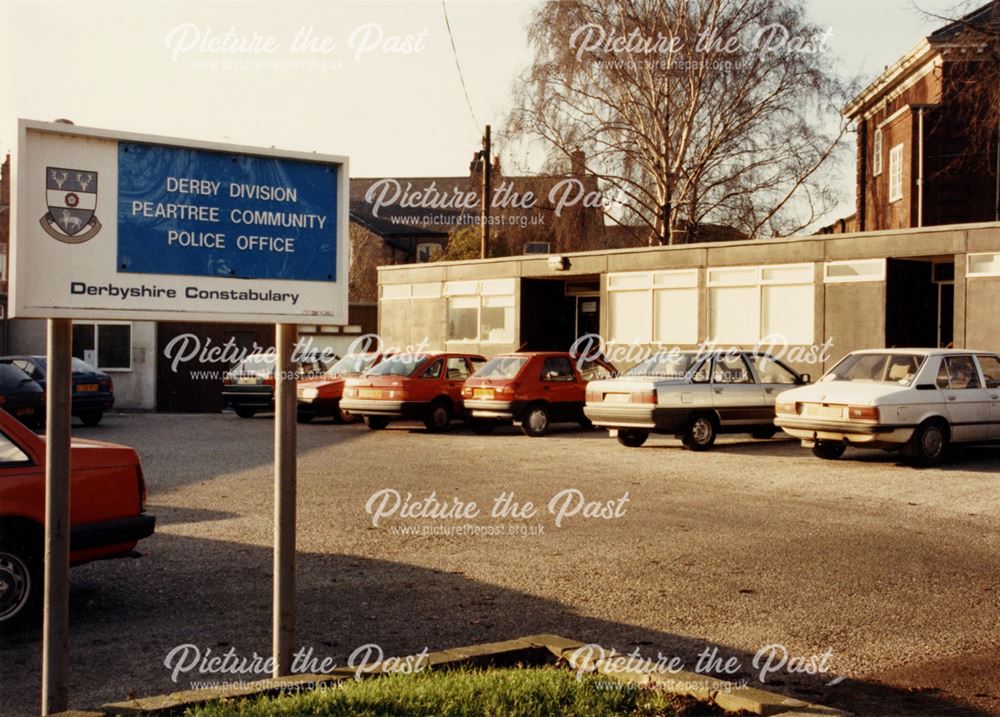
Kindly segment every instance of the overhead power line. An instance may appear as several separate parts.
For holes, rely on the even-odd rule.
[[[479,131],[480,125],[474,112],[460,63],[451,26],[449,19],[445,0],[442,0],[442,6],[444,18],[450,41],[457,70],[468,108],[473,122],[477,132]]]

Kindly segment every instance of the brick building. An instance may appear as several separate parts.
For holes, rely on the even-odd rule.
[[[983,119],[968,111],[968,86],[988,63],[998,63],[990,49],[1000,31],[1000,2],[995,0],[961,19],[943,27],[920,41],[911,51],[886,70],[846,107],[843,113],[857,125],[857,172],[856,215],[826,229],[830,233],[875,231],[1000,220],[1000,182],[997,153],[1000,124],[989,142],[975,141],[970,124]]]

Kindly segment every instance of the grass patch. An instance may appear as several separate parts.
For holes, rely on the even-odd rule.
[[[294,715],[386,717],[408,715],[459,717],[489,715],[519,717],[546,715],[569,717],[668,717],[719,714],[692,701],[603,677],[587,675],[578,682],[575,674],[566,669],[548,668],[435,671],[348,681],[326,689],[276,697],[214,703],[186,712],[191,717],[209,717]]]

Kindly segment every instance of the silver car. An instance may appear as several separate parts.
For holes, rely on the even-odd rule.
[[[622,445],[639,448],[651,433],[674,435],[681,438],[687,448],[698,451],[709,450],[720,433],[750,433],[754,438],[767,439],[776,434],[774,406],[776,397],[786,390],[809,383],[809,376],[795,371],[776,358],[761,352],[732,350],[707,352],[689,351],[673,351],[656,354],[618,378],[591,382],[588,386],[584,413],[595,425],[609,428]]]

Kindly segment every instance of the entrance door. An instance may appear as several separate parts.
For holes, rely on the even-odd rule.
[[[586,335],[598,335],[600,332],[600,298],[597,294],[593,296],[580,296],[576,297],[576,338]]]
[[[928,261],[890,259],[887,263],[886,304],[886,346],[890,348],[933,348],[938,346],[939,290],[932,277],[933,264]]]

